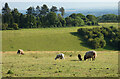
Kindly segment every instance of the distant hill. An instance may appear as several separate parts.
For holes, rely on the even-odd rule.
[[[95,17],[101,16],[105,14],[113,14],[118,15],[118,10],[116,9],[88,9],[90,10],[86,9],[84,10],[76,9],[67,9],[66,8],[64,17],[66,17],[72,14],[73,13],[81,13],[85,15],[91,14],[97,16]],[[26,10],[20,10],[18,11],[24,14],[26,14]]]
[[[118,15],[118,10],[116,9],[93,9],[85,10],[81,10],[77,9],[79,10],[75,9],[71,9],[69,10],[70,9],[66,10],[64,18],[65,17],[66,17],[73,13],[81,13],[85,15],[91,14],[97,16],[95,17],[101,16],[105,14],[114,14]]]

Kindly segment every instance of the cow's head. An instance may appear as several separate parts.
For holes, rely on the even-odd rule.
[[[57,58],[56,56],[55,61]]]

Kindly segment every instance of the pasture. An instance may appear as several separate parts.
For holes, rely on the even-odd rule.
[[[82,59],[86,51],[51,51],[25,51],[25,55],[18,55],[17,56],[16,51],[11,51],[7,52],[3,52],[2,55],[2,76],[5,77],[9,76],[14,77],[118,77],[118,51],[97,51],[97,57],[95,61],[89,61],[91,60],[83,61],[78,61],[78,59],[77,55],[80,53],[82,55]],[[58,54],[61,53],[65,54],[65,59],[61,60],[55,60],[56,55]],[[14,73],[12,74],[7,74],[8,70],[10,70]],[[72,55],[71,57],[69,56]]]
[[[77,56],[79,53],[82,55],[82,59],[83,58],[86,51],[91,50],[93,50],[88,46],[87,46],[82,37],[78,37],[77,33],[77,29],[82,28],[89,28],[105,26],[106,27],[113,26],[117,27],[119,25],[116,23],[100,23],[99,22],[100,26],[90,26],[76,27],[56,28],[42,28],[28,29],[14,30],[10,30],[0,31],[1,33],[2,31],[2,63],[0,63],[1,66],[2,64],[2,76],[5,77],[9,76],[16,77],[118,77],[118,51],[114,51],[114,47],[113,49],[112,47],[107,45],[105,48],[102,48],[96,49],[98,55],[95,61],[88,61],[90,60],[84,61],[79,61]],[[61,53],[65,54],[65,59],[63,60],[55,60],[56,55],[58,54]],[[22,49],[25,51],[25,55],[18,55],[16,54],[18,49]],[[13,74],[7,74],[9,70],[13,72]],[[69,56],[72,55],[71,57]]]
[[[8,30],[2,31],[2,51],[15,51],[19,49],[22,49],[28,51],[37,51],[35,50],[40,51],[83,51],[90,50],[92,49],[88,46],[87,46],[82,37],[78,37],[77,30],[77,29],[82,28],[89,28],[105,26],[107,27],[109,26],[113,26],[117,27],[118,25],[118,23],[99,23],[100,26],[91,26],[75,27],[58,28],[41,28],[29,29],[13,30]],[[107,45],[105,48],[95,49],[100,51],[103,50],[115,50],[112,47]]]

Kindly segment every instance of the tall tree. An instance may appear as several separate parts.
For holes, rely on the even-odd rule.
[[[34,7],[30,7],[28,8],[26,13],[30,15],[35,15],[35,11]]]
[[[59,14],[58,13],[58,18],[64,28],[66,26],[66,22],[65,18],[64,18]]]
[[[65,13],[65,10],[62,6],[59,10],[61,13],[62,17],[63,17]]]
[[[16,23],[19,23],[19,20],[20,14],[17,9],[18,8],[13,8],[15,9],[11,11],[13,12],[11,12],[14,19],[15,24]]]
[[[22,28],[26,28],[27,26],[27,20],[26,16],[28,15],[23,15],[21,12],[19,19],[19,27]]]
[[[5,3],[5,7],[2,8],[2,14],[9,14],[11,10],[8,5],[8,3]]]
[[[40,7],[38,5],[36,8],[36,15],[37,17],[40,13]]]
[[[56,27],[57,25],[58,19],[56,13],[52,12],[49,12],[47,15],[48,26],[51,27]]]
[[[2,9],[2,23],[7,23],[8,25],[8,26],[12,24],[14,20],[13,19],[11,12],[11,10],[8,5],[8,3],[5,3],[5,5]]]
[[[49,10],[52,12],[57,12],[58,10],[56,6],[51,6],[53,7]]]
[[[40,14],[45,15],[49,12],[49,8],[47,7],[48,6],[44,4],[41,8],[40,13]]]

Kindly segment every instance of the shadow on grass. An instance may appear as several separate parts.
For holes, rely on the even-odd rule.
[[[77,39],[82,41],[82,43],[80,43],[81,45],[90,49],[91,49],[93,48],[89,46],[85,40],[84,38],[83,40],[83,36],[79,35],[78,32],[71,32],[69,33],[75,36],[79,37],[79,39]]]
[[[81,61],[79,60],[70,60],[73,61]]]
[[[90,49],[94,49],[88,45],[83,36],[79,35],[78,32],[71,32],[69,33],[75,36],[79,37],[79,39],[77,39],[82,41],[82,43],[80,43],[81,45]],[[111,43],[109,43],[107,38],[105,38],[106,42],[106,46],[102,49],[109,50],[118,50],[116,48],[111,45],[109,44]]]

